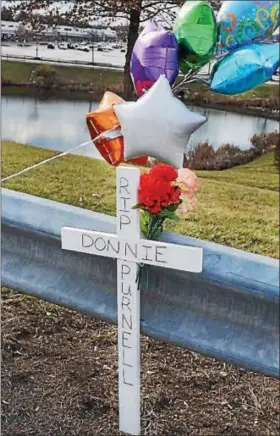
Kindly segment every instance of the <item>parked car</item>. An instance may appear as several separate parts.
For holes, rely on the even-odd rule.
[[[22,47],[30,47],[31,45],[32,44],[28,44],[24,42],[22,43],[18,43],[17,46]]]
[[[55,45],[52,43],[48,43],[47,48],[50,49],[55,49]]]
[[[103,51],[107,52],[112,51],[112,48],[108,45],[103,45]]]
[[[67,48],[67,44],[61,43],[59,45],[58,43],[58,48],[62,50],[67,50],[68,46]]]
[[[120,51],[123,53],[127,52],[126,51],[125,48],[122,48]]]
[[[76,44],[68,43],[67,44],[67,48],[70,49],[75,49],[76,48],[75,45]]]
[[[78,46],[78,50],[86,52],[89,52],[90,50],[88,46],[80,45]]]
[[[103,52],[103,47],[99,45],[97,47],[97,51]]]

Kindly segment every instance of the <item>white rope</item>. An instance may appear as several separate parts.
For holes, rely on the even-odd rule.
[[[115,127],[103,133],[102,133],[93,140],[88,141],[81,144],[65,151],[59,154],[40,162],[33,165],[18,172],[1,179],[1,183],[2,183],[12,178],[16,177],[29,171],[42,165],[61,157],[65,156],[70,153],[74,151],[91,143],[93,143],[100,139],[100,137],[107,137],[112,138],[117,136],[115,135],[106,135],[110,132],[114,131],[117,128]]]

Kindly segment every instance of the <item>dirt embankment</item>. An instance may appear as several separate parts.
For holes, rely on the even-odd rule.
[[[119,436],[118,427],[117,371],[116,348],[117,335],[115,327],[37,300],[3,290],[2,297],[2,436]],[[177,347],[142,337],[142,434],[152,436],[274,436],[279,435],[279,385],[277,380],[234,367]]]

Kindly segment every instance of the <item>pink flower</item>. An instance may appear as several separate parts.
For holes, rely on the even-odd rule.
[[[199,186],[199,181],[197,177],[194,172],[186,168],[183,168],[178,170],[178,174],[177,181],[182,191],[188,191],[190,195],[189,196],[191,199],[197,190]]]
[[[176,213],[177,213],[178,216],[182,218],[186,216],[187,215],[189,211],[186,203],[184,202],[182,202],[179,206]]]
[[[181,190],[181,198],[182,202],[177,210],[177,214],[182,217],[186,216],[190,212],[194,211],[196,207],[197,202],[196,197],[196,192],[199,186],[199,181],[195,173],[188,169],[184,168],[178,170],[178,176],[176,182]]]
[[[187,216],[189,212],[193,212],[196,210],[197,204],[197,200],[194,196],[190,199],[191,198],[187,195],[182,194],[181,196],[182,202],[179,206],[176,213],[177,213],[178,216],[183,218]]]

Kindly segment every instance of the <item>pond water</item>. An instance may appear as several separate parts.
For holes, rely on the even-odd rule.
[[[52,150],[64,151],[90,139],[85,120],[86,112],[94,111],[99,103],[92,101],[85,101],[52,97],[45,99],[33,96],[6,95],[4,90],[1,101],[2,109],[2,139],[15,141],[21,143],[34,145]],[[192,107],[191,109],[206,116],[209,121],[193,134],[190,140],[190,145],[194,146],[204,141],[208,141],[216,148],[226,143],[237,145],[244,149],[250,148],[250,139],[255,133],[279,131],[279,125],[277,121],[256,117],[197,107]],[[99,153],[95,150],[94,145],[90,144],[75,153],[93,157],[99,157]]]

